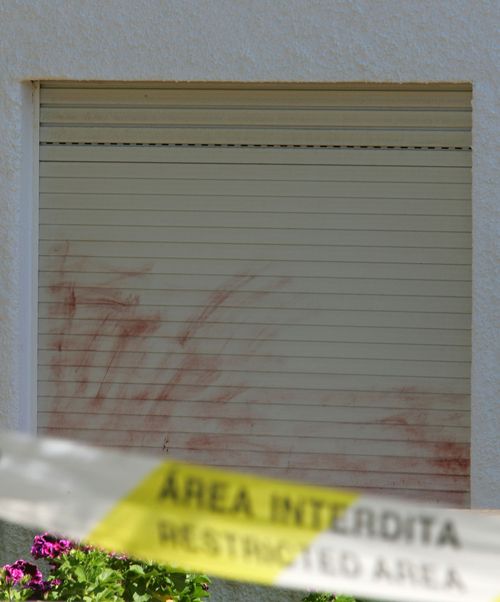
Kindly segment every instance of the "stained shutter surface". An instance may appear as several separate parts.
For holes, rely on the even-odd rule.
[[[470,325],[471,301],[470,92],[453,88],[350,89],[204,88],[46,84],[41,91],[39,314],[39,432],[110,446],[139,449],[204,463],[326,484],[467,506],[469,493]]]

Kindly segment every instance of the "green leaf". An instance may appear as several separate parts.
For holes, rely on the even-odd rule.
[[[134,593],[132,598],[133,602],[150,602],[152,598],[151,597],[148,593],[140,595],[136,593]]]
[[[135,573],[141,575],[145,575],[145,571],[143,567],[141,565],[137,564],[133,564],[129,566],[128,570],[133,573]]]
[[[86,575],[84,570],[81,566],[77,566],[74,568],[74,572],[78,582],[82,583],[87,580],[86,579]]]

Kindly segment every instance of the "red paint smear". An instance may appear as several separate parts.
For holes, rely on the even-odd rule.
[[[243,286],[256,277],[249,274],[238,274],[230,278],[208,297],[203,309],[191,316],[175,338],[185,353],[179,363],[177,355],[163,354],[148,374],[148,385],[129,385],[117,382],[124,378],[130,381],[143,367],[152,368],[146,361],[155,357],[148,353],[148,340],[151,335],[158,332],[166,317],[160,312],[150,312],[141,307],[139,294],[126,294],[116,285],[121,284],[126,290],[128,279],[148,273],[153,267],[145,265],[140,271],[118,272],[112,265],[105,268],[114,273],[99,286],[77,286],[71,278],[72,272],[68,270],[69,244],[59,247],[60,261],[57,281],[51,288],[53,299],[49,315],[62,319],[60,327],[54,333],[51,348],[56,351],[52,357],[51,368],[57,391],[49,428],[60,429],[65,425],[64,411],[71,411],[71,405],[65,401],[74,397],[89,398],[88,426],[98,423],[101,428],[120,429],[120,397],[133,400],[140,404],[143,426],[149,423],[152,415],[155,426],[167,425],[169,417],[152,409],[163,401],[178,403],[204,393],[208,403],[228,403],[247,388],[244,383],[220,390],[217,386],[222,370],[222,351],[227,341],[218,354],[207,356],[199,352],[196,336],[202,328],[210,328],[210,322]],[[81,334],[81,318],[97,320],[97,327],[87,334]],[[82,272],[95,270],[95,259],[83,258],[78,263],[78,271]],[[124,369],[124,360],[129,352],[141,354],[135,366]],[[108,401],[105,412],[110,413],[110,401],[117,415],[98,420],[104,401]],[[265,291],[255,290],[246,295],[246,305],[265,295]],[[63,381],[66,370],[75,370],[74,381]],[[64,356],[67,349],[77,360],[70,359],[74,367],[68,366]],[[277,289],[290,279],[276,279],[272,286]],[[96,352],[106,357],[104,368],[96,358]],[[111,350],[106,344],[106,337],[113,337]],[[96,383],[95,371],[102,373],[100,381]],[[219,425],[226,431],[229,427],[229,422]],[[172,377],[165,379],[166,374],[173,371]],[[72,270],[77,269],[72,259]],[[126,376],[117,376],[117,370]],[[82,351],[70,351],[76,347]]]
[[[61,250],[58,281],[50,288],[53,298],[50,315],[61,319],[61,325],[54,334],[51,347],[55,351],[51,365],[53,379],[56,383],[57,397],[54,402],[50,428],[76,427],[63,412],[71,412],[71,397],[88,397],[93,412],[98,415],[100,428],[112,428],[124,431],[131,445],[137,441],[137,433],[124,427],[119,397],[134,400],[141,408],[142,417],[136,416],[143,428],[162,427],[168,437],[169,416],[153,411],[156,405],[165,401],[178,404],[200,395],[209,403],[228,404],[248,388],[244,381],[231,387],[217,388],[222,372],[222,352],[229,339],[222,344],[219,354],[206,356],[201,353],[197,339],[202,329],[209,329],[215,317],[222,314],[237,293],[256,276],[248,274],[235,274],[209,295],[204,306],[190,317],[176,335],[178,346],[185,354],[180,360],[168,353],[162,354],[150,373],[148,385],[131,386],[117,383],[116,369],[126,372],[125,380],[132,380],[153,356],[148,353],[149,336],[158,332],[166,317],[162,312],[151,312],[142,307],[139,294],[125,294],[119,285],[126,289],[129,278],[138,278],[152,270],[147,264],[139,271],[118,272],[112,265],[107,268],[114,274],[100,286],[78,287],[71,278],[72,274],[67,265],[70,247],[67,243]],[[396,413],[379,422],[403,431],[406,438],[432,452],[432,457],[424,461],[446,474],[460,475],[468,472],[469,460],[465,446],[454,442],[425,442],[425,429],[419,425],[410,424],[404,415]],[[250,418],[219,418],[219,434],[195,434],[188,439],[186,448],[198,452],[200,462],[209,459],[211,450],[223,449],[233,430],[250,425]],[[77,379],[73,382],[63,382],[65,351],[75,347],[76,340],[83,350],[75,353]],[[351,471],[368,471],[366,462],[339,455],[332,463],[331,469]],[[277,327],[257,327],[249,351],[257,352],[261,341],[274,337]],[[105,364],[100,382],[90,390],[95,353],[105,354]],[[267,455],[265,463],[271,466],[281,466],[283,457],[270,443],[257,446]],[[89,316],[98,323],[94,331],[75,339],[80,318]],[[411,402],[421,397],[416,387],[408,386],[397,391],[398,398]],[[121,367],[128,351],[141,354],[136,365],[125,370]],[[241,309],[266,295],[266,291],[254,290],[246,295]],[[363,403],[365,393],[345,392],[346,403]],[[280,391],[269,391],[269,401],[288,401],[289,393]],[[108,416],[101,412],[104,400],[112,403],[114,415]],[[274,290],[285,285],[290,278],[275,280],[266,290]],[[86,263],[91,258],[83,258],[78,263],[78,272],[92,271]],[[114,337],[112,349],[105,347],[105,337]],[[323,404],[327,404],[332,394],[324,394]],[[147,443],[148,434],[144,433],[140,439]],[[166,379],[167,371],[173,375]],[[108,404],[106,412],[112,413]]]
[[[223,451],[227,445],[231,445],[234,444],[235,436],[231,434],[219,434],[211,433],[207,434],[203,433],[190,436],[186,442],[186,449],[192,450],[209,451]],[[276,453],[276,451],[271,444],[265,443],[257,443],[253,442],[254,451],[262,451],[270,453]],[[245,441],[245,437],[238,437],[238,441],[247,446],[247,449],[250,444]],[[233,450],[228,450],[228,453],[233,453]]]
[[[407,387],[402,387],[399,389],[399,393],[402,394],[408,394],[415,393],[417,392],[417,388],[414,386],[405,386]]]
[[[54,338],[52,347],[58,350],[51,359],[51,369],[56,388],[58,398],[73,397],[91,397],[90,405],[96,409],[107,396],[114,383],[109,378],[124,352],[132,348],[137,351],[144,349],[146,341],[145,336],[159,329],[161,316],[157,313],[143,312],[139,307],[139,295],[126,295],[114,285],[138,274],[137,272],[115,273],[100,287],[77,287],[75,282],[67,278],[67,262],[70,249],[68,242],[59,248],[60,254],[58,281],[50,287],[53,297],[49,315],[63,318]],[[93,308],[92,319],[99,321],[95,331],[83,336],[82,351],[72,351],[76,358],[74,362],[75,380],[66,383],[62,378],[63,370],[67,368],[64,351],[72,346],[73,341],[72,336],[78,333],[75,322],[80,316],[78,312],[87,305]],[[96,352],[104,352],[107,358],[104,375],[97,387],[97,391],[93,395],[90,386],[93,367],[96,363],[94,359]],[[54,428],[60,425],[61,414],[58,410],[59,399],[53,409],[52,420]],[[106,352],[103,347],[104,337],[114,336],[114,347]],[[78,264],[79,271],[85,271],[85,261],[81,260]],[[134,374],[140,366],[136,366],[129,369],[129,374]],[[147,273],[150,268],[145,265],[140,273]]]
[[[182,330],[178,336],[178,341],[181,346],[185,346],[190,339],[206,324],[210,317],[221,308],[224,303],[234,295],[234,293],[244,285],[252,280],[256,276],[242,274],[232,277],[223,288],[219,288],[210,295],[206,304],[199,314],[195,314],[192,318],[188,320],[188,325]]]
[[[470,459],[465,457],[457,457],[453,458],[438,458],[430,460],[430,464],[442,470],[447,474],[469,474],[470,468]]]
[[[110,358],[107,364],[105,374],[100,384],[92,403],[93,406],[99,406],[108,396],[113,383],[107,381],[109,375],[115,366],[119,366],[119,360],[126,351],[137,351],[138,346],[143,346],[145,341],[140,338],[153,333],[159,328],[161,316],[158,312],[150,318],[142,318],[123,323],[119,325],[119,331],[112,349],[110,353]],[[132,368],[132,374],[137,368]]]
[[[440,442],[434,445],[436,454],[438,457],[431,460],[432,465],[445,471],[447,474],[452,473],[456,473],[469,474],[470,468],[470,457],[464,453],[464,446],[457,443],[447,441],[449,442]]]
[[[223,404],[231,402],[248,389],[243,382],[231,387],[217,388],[224,366],[222,356],[205,356],[199,352],[197,339],[217,316],[221,316],[235,294],[256,277],[249,274],[236,274],[208,296],[204,306],[190,317],[175,338],[185,354],[180,360],[178,355],[162,354],[148,378],[149,384],[129,386],[115,383],[116,369],[121,367],[128,351],[141,354],[136,365],[126,370],[128,377],[137,374],[153,356],[148,353],[148,338],[158,330],[167,317],[159,312],[150,312],[142,307],[139,294],[124,293],[129,278],[139,278],[153,268],[145,265],[141,271],[117,273],[113,265],[108,269],[116,272],[100,286],[77,287],[67,264],[69,245],[65,245],[61,252],[58,280],[51,288],[53,299],[50,315],[61,319],[60,327],[55,331],[51,347],[55,351],[51,369],[58,389],[49,429],[84,428],[86,424],[77,424],[64,413],[71,412],[71,397],[88,397],[94,416],[87,419],[103,428],[124,430],[124,419],[119,397],[134,400],[142,409],[135,430],[125,430],[122,443],[135,444],[148,441],[148,433],[137,434],[137,429],[163,429],[168,440],[169,416],[157,411],[157,404],[166,401],[176,404],[200,395],[207,400],[209,409],[211,403]],[[469,460],[465,446],[452,442],[425,442],[425,426],[409,424],[406,415],[397,412],[379,423],[402,430],[406,438],[431,451],[432,457],[421,461],[448,475],[465,475],[469,469]],[[243,416],[236,418],[218,418],[219,434],[195,434],[187,440],[186,447],[196,453],[198,461],[206,461],[210,454],[235,443],[234,433],[250,427],[252,418]],[[98,326],[86,336],[79,335],[79,345],[83,350],[77,353],[77,382],[63,382],[65,349],[75,347],[76,319],[92,317]],[[335,470],[367,472],[366,462],[343,456],[326,462]],[[264,465],[294,468],[283,464],[283,454],[275,451],[272,442],[256,446],[254,441],[253,447],[265,454]],[[274,337],[278,326],[257,327],[253,341],[248,342],[247,353],[256,353],[262,341]],[[91,372],[96,352],[105,353],[106,362],[100,382],[91,390]],[[422,396],[415,386],[407,386],[392,394],[406,401],[418,400]],[[267,292],[257,289],[246,294],[241,305],[245,307],[262,298]],[[363,405],[366,393],[343,392],[346,403]],[[273,390],[265,397],[269,403],[279,401],[286,403],[291,393]],[[266,290],[276,290],[289,282],[288,278],[275,280]],[[78,264],[78,272],[92,271],[83,258]],[[104,347],[104,337],[114,337],[112,349]],[[326,392],[318,401],[327,405],[332,395]],[[168,443],[161,445],[164,453],[168,453]],[[221,345],[220,354],[223,350],[229,339]],[[102,407],[107,400],[106,415]],[[173,374],[166,380],[166,373]]]
[[[230,433],[236,429],[245,429],[247,433],[254,424],[253,419],[249,417],[245,417],[237,418],[231,417],[233,418],[219,418],[218,423],[222,432]]]
[[[189,438],[186,445],[187,449],[204,449],[212,447],[213,443],[213,435],[202,434],[198,434]]]
[[[431,466],[442,470],[444,474],[455,475],[469,474],[470,466],[470,460],[467,446],[463,444],[449,441],[437,442],[425,442],[425,427],[418,425],[410,425],[405,417],[401,415],[395,415],[379,421],[382,424],[402,427],[405,434],[409,439],[417,443],[423,448],[431,451],[434,456],[426,461]]]

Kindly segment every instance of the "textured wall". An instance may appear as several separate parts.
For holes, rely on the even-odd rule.
[[[497,27],[500,20],[499,0],[335,0],[90,0],[0,0],[0,253],[0,424],[13,428],[26,427],[29,422],[30,320],[30,196],[29,98],[21,82],[31,79],[302,81],[355,81],[388,82],[471,81],[474,86],[474,167],[473,196],[474,226],[474,259],[472,492],[475,506],[500,506],[500,437],[500,341],[494,330],[500,325],[500,170],[496,169],[500,140],[500,56]]]

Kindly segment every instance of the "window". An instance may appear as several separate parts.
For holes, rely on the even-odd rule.
[[[63,84],[42,85],[40,169],[39,431],[104,445],[135,448],[200,462],[321,483],[442,501],[455,506],[468,505],[471,224],[470,183],[470,91],[456,87],[265,87]]]

